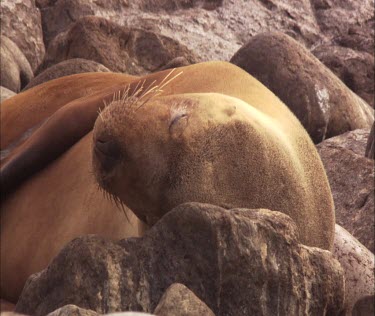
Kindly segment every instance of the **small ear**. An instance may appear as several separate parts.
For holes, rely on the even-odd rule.
[[[170,135],[173,137],[171,138],[176,138],[180,137],[188,125],[189,117],[187,113],[182,113],[173,118],[171,123],[170,124],[169,129]]]

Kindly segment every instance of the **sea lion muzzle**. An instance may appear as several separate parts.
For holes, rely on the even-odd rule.
[[[117,165],[121,158],[121,152],[118,144],[113,139],[97,138],[94,145],[94,153],[104,171],[109,171],[113,169]]]

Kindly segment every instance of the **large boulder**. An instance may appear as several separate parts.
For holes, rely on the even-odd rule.
[[[1,81],[1,85],[6,88],[14,92],[18,92],[27,85],[29,81],[33,78],[33,72],[30,65],[28,61],[22,52],[14,42],[5,36],[0,36],[0,61]]]
[[[317,148],[320,155],[328,177],[332,192],[335,206],[336,218],[336,222],[347,230],[365,246],[374,253],[374,188],[374,161],[365,157],[365,151],[369,130],[356,130],[327,140],[317,145]]]
[[[1,0],[0,4],[1,10],[1,34],[12,40],[20,49],[25,55],[31,66],[34,72],[42,61],[44,56],[45,50],[42,31],[40,10],[36,6],[34,0]]]
[[[193,63],[197,60],[194,54],[185,47],[176,41],[169,38],[150,31],[144,31],[140,29],[129,29],[105,19],[91,16],[82,18],[77,22],[65,33],[60,34],[50,43],[43,63],[38,71],[40,71],[64,60],[72,58],[83,58],[95,61],[102,64],[111,70],[117,72],[125,72],[129,74],[141,74],[152,72],[165,65],[176,57],[184,57]]]
[[[31,80],[23,90],[24,91],[42,83],[65,76],[81,73],[94,72],[109,72],[110,70],[106,67],[94,61],[80,58],[73,58],[61,62],[48,68],[44,71]]]
[[[362,98],[374,108],[374,56],[366,52],[353,50],[353,49],[345,47],[329,45],[322,45],[315,47],[311,52],[349,87],[354,92]]]
[[[340,80],[303,46],[287,35],[279,32],[273,32],[256,35],[232,57],[231,62],[239,66],[259,80],[279,97],[293,112],[298,118],[306,129],[316,144],[327,138],[342,134],[348,131],[360,128],[370,128],[374,120],[374,114],[372,108],[345,86]]]
[[[374,160],[375,158],[375,122],[374,122],[367,140],[365,155],[365,157],[369,158]]]
[[[320,315],[324,314],[337,315],[342,311],[344,303],[344,280],[342,268],[329,251],[298,244],[296,224],[284,214],[263,209],[255,210],[236,209],[228,210],[215,206],[197,203],[187,203],[177,207],[166,215],[141,238],[131,238],[115,242],[96,236],[87,236],[75,239],[64,248],[47,269],[30,277],[16,306],[16,311],[36,315],[44,315],[66,304],[72,304],[101,313],[129,310],[150,312],[154,310],[166,289],[173,283],[182,283],[195,293],[217,315],[270,315],[276,313],[291,315],[303,314]]]

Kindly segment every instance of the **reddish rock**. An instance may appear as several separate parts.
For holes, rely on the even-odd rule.
[[[336,222],[347,230],[372,252],[374,252],[374,218],[375,214],[374,205],[374,162],[364,156],[365,149],[369,131],[356,130],[327,140],[318,145],[316,145],[326,171],[331,188],[335,205],[336,213]]]
[[[312,315],[339,315],[344,305],[344,280],[342,268],[329,251],[298,244],[296,224],[285,214],[262,209],[256,210],[235,209],[229,210],[207,204],[187,203],[179,206],[167,214],[141,238],[131,238],[117,242],[110,241],[94,236],[79,237],[67,245],[45,270],[30,277],[16,306],[16,311],[29,313],[36,316],[45,314],[67,304],[72,304],[101,313],[124,310],[143,311],[148,312],[154,310],[166,289],[173,283],[183,283],[200,298],[217,315],[272,315],[277,310],[280,314],[293,315],[304,313]]]
[[[256,35],[232,57],[231,62],[239,66],[259,80],[272,91],[288,106],[301,122],[308,132],[315,143],[319,143],[326,138],[332,137],[359,128],[369,128],[374,120],[374,114],[372,108],[351,91],[330,71],[304,47],[287,35],[277,32]]]
[[[51,42],[48,48],[45,59],[38,72],[64,60],[72,58],[82,58],[95,61],[116,72],[124,72],[130,74],[142,74],[154,71],[166,64],[176,57],[184,57],[191,63],[196,62],[196,57],[186,47],[171,39],[153,32],[144,31],[139,29],[129,29],[102,18],[90,16],[81,19],[73,25],[66,33],[62,33]]]
[[[45,48],[43,40],[40,11],[36,6],[34,0],[1,0],[1,34],[9,38],[17,45],[27,58],[34,72],[42,61],[45,53]]]

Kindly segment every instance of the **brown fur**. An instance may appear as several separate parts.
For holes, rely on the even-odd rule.
[[[212,62],[180,68],[184,73],[162,89],[164,94],[151,100],[131,115],[120,102],[110,105],[102,113],[103,120],[98,118],[95,130],[95,141],[104,125],[109,126],[122,148],[123,160],[114,177],[101,172],[94,157],[94,171],[103,185],[133,209],[139,217],[153,223],[178,203],[188,201],[208,202],[235,207],[267,207],[285,212],[294,218],[299,228],[302,242],[327,249],[332,248],[334,231],[334,214],[331,194],[321,162],[312,142],[298,121],[281,101],[259,82],[237,67],[223,62]],[[40,149],[41,155],[30,165],[31,170],[41,163],[42,170],[28,179],[20,181],[16,190],[2,202],[1,225],[1,289],[3,298],[15,301],[29,275],[44,268],[67,241],[79,235],[93,233],[115,238],[141,234],[143,227],[130,211],[126,212],[131,220],[127,223],[121,212],[115,211],[116,207],[101,194],[91,173],[91,133],[84,136],[103,101],[129,79],[134,90],[139,81],[119,74],[96,73],[61,78],[36,87],[10,99],[15,106],[13,111],[8,104],[5,118],[8,128],[2,129],[8,145],[28,129],[53,114],[47,123],[42,126],[11,154],[8,164],[15,160],[17,151],[22,154],[20,160],[22,164],[35,149]],[[70,145],[64,145],[66,152],[54,161],[41,161],[40,157],[49,156],[50,150],[59,150],[59,143],[52,141],[56,137],[70,139]],[[145,77],[149,83],[159,84],[170,71],[165,71]],[[92,88],[98,95],[89,95],[79,90]],[[71,89],[67,95],[61,95],[61,86]],[[79,114],[79,121],[69,121]],[[18,104],[25,104],[24,112]]]

